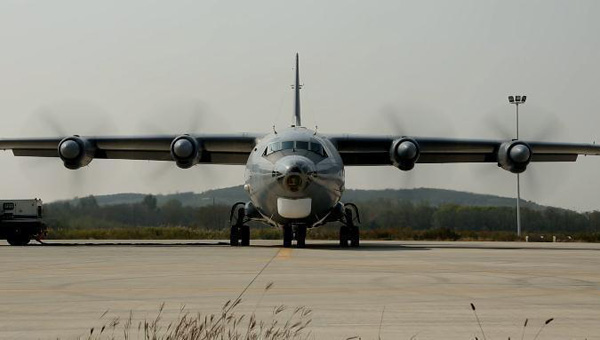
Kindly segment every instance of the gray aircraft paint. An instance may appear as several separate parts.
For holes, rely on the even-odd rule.
[[[302,127],[293,127],[266,136],[260,140],[250,155],[246,167],[245,181],[247,190],[253,203],[264,218],[275,224],[281,225],[290,222],[285,218],[279,215],[277,209],[277,200],[280,197],[293,199],[312,198],[312,212],[310,217],[299,221],[311,226],[326,217],[341,198],[344,188],[344,169],[342,160],[337,150],[329,140],[319,135],[315,131]],[[314,174],[303,173],[301,178],[307,185],[295,193],[286,189],[283,181],[286,177],[278,178],[274,173],[277,169],[277,165],[285,162],[291,160],[289,166],[293,167],[297,163],[306,162],[314,168]],[[268,146],[274,143],[286,141],[317,141],[324,147],[325,157],[309,150],[293,149],[283,150],[265,155]]]
[[[295,94],[294,116],[296,124],[279,132],[275,131],[261,139],[251,153],[246,166],[245,179],[245,187],[255,208],[265,221],[274,225],[281,226],[294,222],[311,227],[321,224],[332,212],[340,200],[344,189],[344,169],[342,160],[335,146],[328,140],[314,131],[301,126],[301,115],[299,57],[297,52],[295,66],[295,82],[293,86]],[[306,199],[310,199],[311,208],[308,216],[292,219],[282,216],[283,212],[279,210],[277,202],[281,199],[295,201]],[[290,177],[298,178],[300,184],[292,190],[286,183]],[[280,145],[294,143],[295,147],[289,148],[282,147],[277,151],[268,150],[270,145]],[[324,152],[318,153],[308,149],[308,144],[317,143]],[[298,142],[306,144],[306,148],[298,147]]]

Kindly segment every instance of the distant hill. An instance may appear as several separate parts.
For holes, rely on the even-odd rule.
[[[416,203],[426,202],[434,206],[451,203],[460,205],[477,206],[513,207],[516,203],[514,198],[505,197],[450,190],[426,188],[417,188],[415,189],[356,190],[352,189],[345,191],[342,201],[347,202],[361,202],[382,199],[409,201]],[[211,190],[201,193],[188,192],[162,195],[155,195],[159,206],[171,200],[178,200],[185,206],[199,207],[214,204],[231,205],[236,202],[243,201],[248,201],[248,197],[242,186],[235,186],[226,188]],[[109,205],[139,203],[147,194],[131,193],[120,193],[122,194],[103,195],[95,196],[99,205]],[[524,201],[522,206],[538,210],[546,208],[531,201]],[[72,203],[77,203],[78,198],[71,200]]]
[[[493,195],[479,194],[467,192],[451,190],[427,188],[416,188],[414,189],[396,189],[374,190],[346,190],[343,197],[343,201],[354,202],[369,201],[379,199],[391,199],[409,201],[415,203],[426,202],[433,206],[437,206],[443,204],[454,204],[470,206],[483,206],[506,207],[511,207],[515,206],[515,198],[504,197]],[[537,210],[546,208],[531,201],[522,200],[522,206]]]

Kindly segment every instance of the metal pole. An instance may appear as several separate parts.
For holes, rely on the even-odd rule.
[[[521,237],[521,228],[520,207],[520,174],[517,174],[517,233],[518,237]],[[519,105],[520,104],[516,103],[516,138],[519,139],[519,113],[518,109]]]
[[[520,174],[517,174],[517,233],[518,237],[521,237],[521,227],[520,208]]]
[[[519,139],[519,111],[518,109],[519,105],[520,104],[516,103],[516,138]]]

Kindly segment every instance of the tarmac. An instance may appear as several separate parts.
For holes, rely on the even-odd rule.
[[[191,313],[219,314],[225,302],[241,297],[242,302],[235,310],[236,315],[256,313],[258,319],[268,322],[273,319],[273,309],[282,304],[290,310],[303,305],[313,310],[305,334],[314,339],[345,339],[355,336],[365,339],[519,339],[525,330],[524,339],[533,339],[547,319],[554,318],[542,331],[538,339],[600,339],[600,245],[576,243],[430,242],[386,242],[364,241],[360,249],[339,249],[334,242],[308,240],[307,249],[285,249],[279,247],[281,241],[253,241],[253,246],[233,248],[216,241],[67,241],[48,241],[46,245],[11,247],[0,241],[0,339],[66,339],[87,338],[93,326],[96,335],[102,326],[119,316],[121,324],[133,313],[133,340],[140,319],[154,320],[164,302],[161,322],[165,325],[176,318],[183,306]],[[471,302],[476,308],[477,317],[471,307]]]

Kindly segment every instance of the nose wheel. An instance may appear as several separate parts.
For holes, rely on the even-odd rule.
[[[293,234],[292,226],[288,225],[285,225],[283,228],[283,247],[288,248],[289,248],[292,246]]]
[[[306,245],[306,239],[307,227],[304,225],[284,225],[283,228],[283,247],[288,248],[292,247],[292,243],[295,238],[296,241],[296,248],[304,248]]]
[[[232,208],[230,216],[231,229],[230,230],[230,246],[250,246],[250,229],[248,225],[244,224],[246,222],[244,203],[236,203]]]
[[[295,233],[296,243],[297,248],[305,248],[306,244],[306,238],[307,230],[306,226],[302,225],[296,227]]]
[[[344,224],[340,228],[339,237],[339,241],[340,247],[359,247],[360,243],[360,233],[359,229],[360,219],[356,205],[352,204],[346,204],[344,211],[344,218],[340,221]]]

